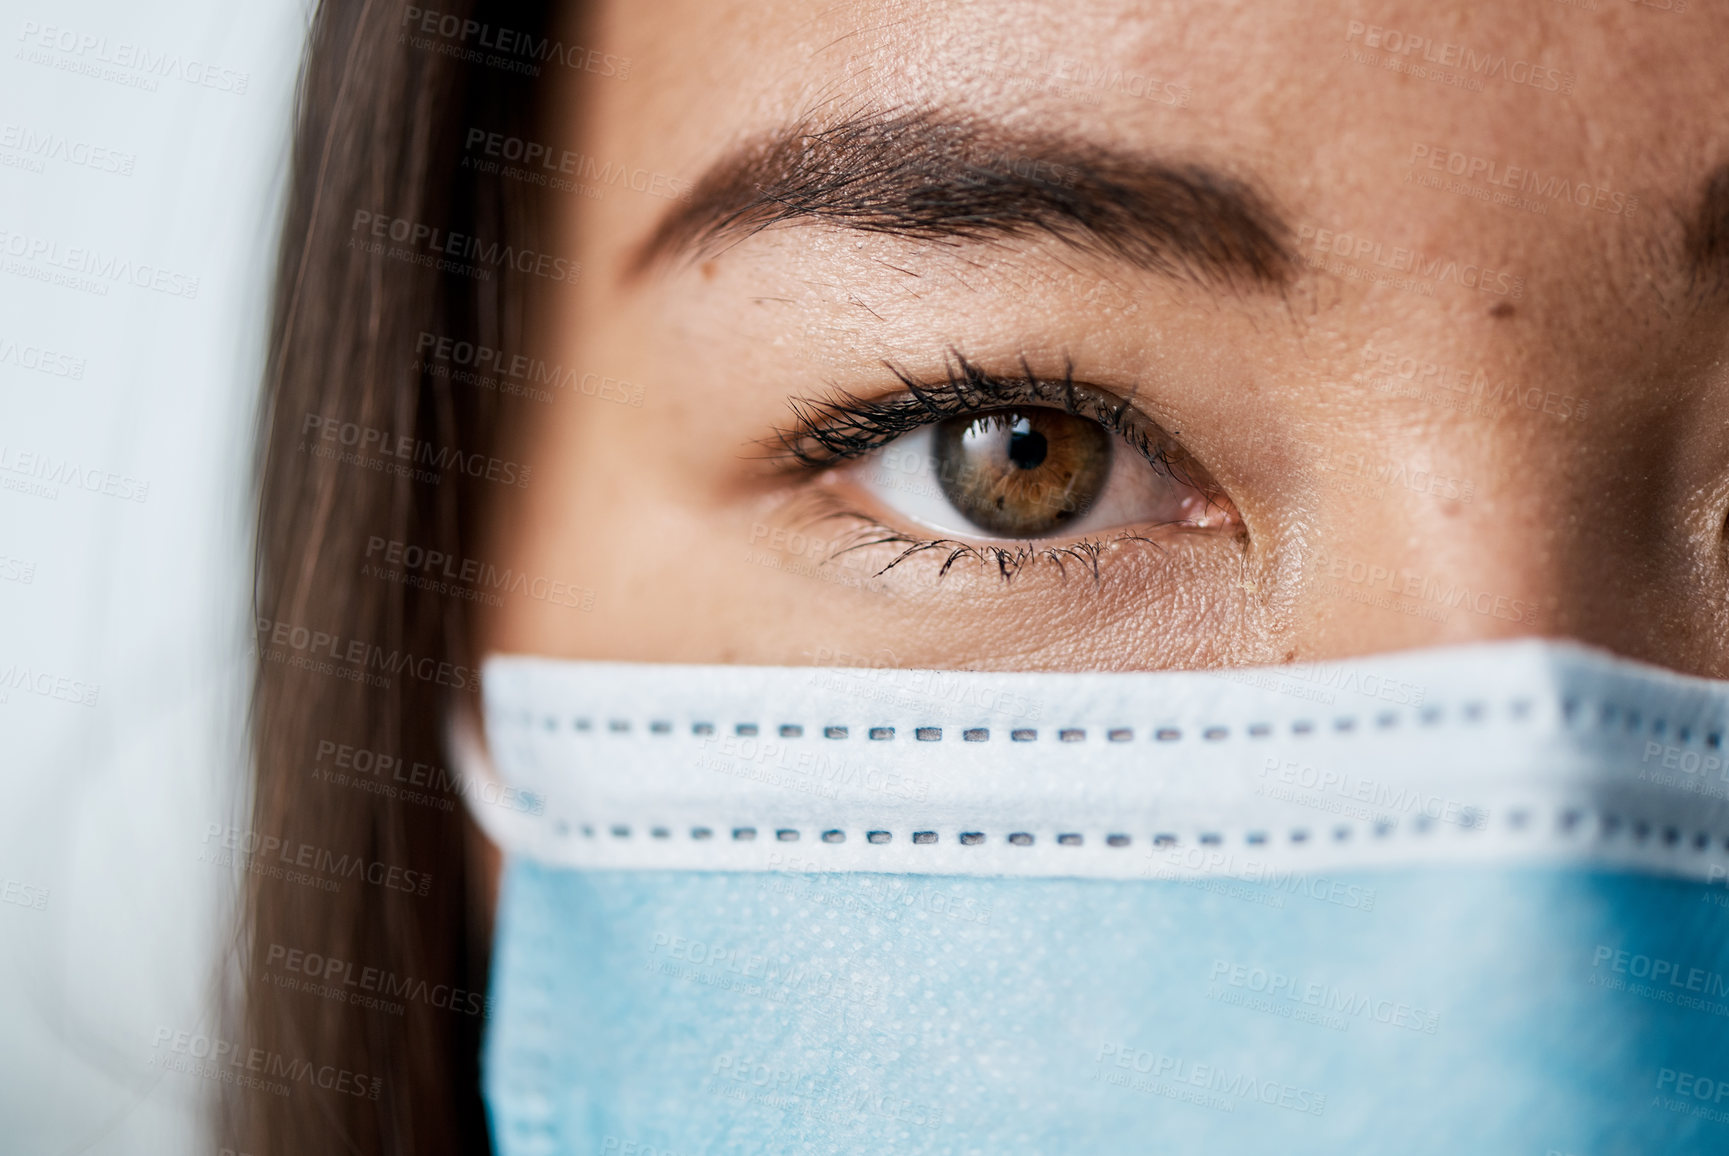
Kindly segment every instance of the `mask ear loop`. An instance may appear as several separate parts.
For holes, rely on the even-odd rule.
[[[447,756],[459,773],[463,802],[475,823],[495,846],[508,853],[521,853],[530,850],[543,836],[541,807],[530,810],[508,804],[509,788],[497,769],[482,733],[479,712],[468,702],[457,702],[446,717],[445,742]],[[517,797],[525,803],[534,797],[519,791]]]

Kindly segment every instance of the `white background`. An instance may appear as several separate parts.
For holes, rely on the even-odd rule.
[[[0,487],[0,555],[0,884],[12,901],[0,902],[0,1149],[17,1154],[198,1152],[210,1141],[200,1117],[216,1085],[151,1066],[160,1030],[213,1033],[212,995],[235,882],[231,870],[205,862],[207,824],[243,822],[251,443],[294,82],[306,26],[305,0],[45,0],[23,3],[0,2]],[[107,293],[46,283],[28,274],[83,261]],[[132,284],[145,266],[199,279],[195,298]],[[44,372],[20,364],[43,348],[84,363],[81,379]],[[29,26],[69,31],[83,48],[42,48]],[[134,157],[129,175],[77,161],[116,154]],[[47,455],[58,479],[44,479],[21,455]],[[149,483],[142,503],[101,491],[130,489]],[[66,700],[97,687],[94,706]],[[78,63],[111,74],[95,77],[64,67]]]

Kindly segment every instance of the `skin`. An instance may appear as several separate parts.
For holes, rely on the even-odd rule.
[[[1170,159],[1200,161],[1252,184],[1297,228],[1300,256],[1327,258],[1280,293],[1223,292],[1163,279],[1050,242],[941,247],[803,224],[771,229],[714,255],[631,277],[632,256],[675,203],[612,185],[600,197],[552,192],[556,251],[582,260],[583,277],[536,300],[540,358],[640,387],[641,407],[567,390],[527,414],[504,453],[532,466],[532,486],[501,491],[487,561],[594,591],[592,611],[516,596],[481,621],[483,652],[662,662],[1077,670],[1196,668],[1330,659],[1422,646],[1535,635],[1571,638],[1684,672],[1729,678],[1729,361],[1729,294],[1690,294],[1683,239],[1706,175],[1729,158],[1729,8],[1602,0],[1595,12],[1557,3],[1145,3],[1062,0],[813,4],[794,0],[666,0],[607,4],[563,38],[633,60],[629,79],[560,70],[554,147],[690,183],[736,144],[828,110],[937,107]],[[856,485],[766,469],[760,444],[789,423],[789,399],[898,393],[885,359],[929,378],[952,348],[997,373],[1028,365],[1109,388],[1175,436],[1228,497],[1233,532],[1156,529],[1104,546],[1097,568],[1032,564],[1005,583],[991,564],[929,551],[884,571],[902,546],[850,550],[857,524],[821,516],[843,507],[922,536]],[[1419,145],[1485,157],[1639,198],[1632,215],[1552,202],[1542,215],[1408,182]],[[1491,78],[1477,91],[1392,72],[1350,57],[1370,50],[1352,20],[1572,72],[1570,95]],[[1357,238],[1521,277],[1518,298],[1447,284],[1377,284]],[[1401,378],[1401,360],[1517,388],[1526,403],[1471,406],[1472,395]],[[1182,86],[1182,108],[1075,81],[1062,59]],[[477,912],[496,894],[498,852],[476,833]],[[1438,605],[1421,592],[1468,589],[1471,605]],[[1350,235],[1342,256],[1321,251],[1323,229]]]
[[[555,146],[691,182],[733,145],[826,109],[933,106],[1218,168],[1254,185],[1290,222],[1506,271],[1524,279],[1519,297],[1433,282],[1430,294],[1350,276],[1374,260],[1335,256],[1274,294],[1183,285],[1048,241],[942,247],[802,223],[770,229],[711,256],[630,276],[630,257],[675,202],[613,185],[600,197],[554,192],[558,250],[583,261],[580,282],[549,287],[538,302],[539,357],[642,387],[640,408],[567,389],[523,420],[508,454],[533,467],[533,484],[499,501],[488,561],[594,590],[592,611],[516,596],[482,622],[483,650],[574,659],[1078,670],[1193,668],[1337,658],[1402,648],[1532,635],[1570,637],[1685,672],[1729,677],[1724,524],[1729,505],[1729,296],[1689,294],[1682,225],[1708,172],[1729,157],[1728,11],[1603,2],[1596,13],[1562,5],[1216,3],[1200,6],[1042,0],[822,5],[786,0],[667,0],[653,5],[608,4],[567,38],[634,60],[629,79],[566,72]],[[1231,532],[1158,528],[1105,546],[1097,568],[1033,563],[1005,583],[995,566],[964,558],[939,578],[940,550],[881,572],[901,546],[833,552],[807,539],[851,541],[835,507],[871,515],[911,537],[929,537],[845,478],[776,474],[758,447],[789,421],[788,399],[898,392],[884,359],[930,376],[951,348],[1001,373],[1026,363],[1115,391],[1176,437],[1221,487],[1238,519]],[[1416,145],[1488,157],[1638,197],[1632,215],[1555,202],[1541,215],[1407,182]],[[1415,32],[1575,74],[1571,95],[1490,78],[1480,92],[1395,73],[1348,57],[1369,50],[1350,21]],[[1376,370],[1382,351],[1517,386],[1532,403],[1469,408],[1469,396]],[[1032,52],[1186,85],[1186,107],[1054,79]],[[1470,589],[1475,604],[1448,608],[1411,593],[1426,581]],[[1377,482],[1387,472],[1451,479],[1451,484]]]
[[[1595,12],[1558,4],[1135,4],[1122,0],[817,5],[790,0],[667,0],[605,5],[563,38],[633,60],[629,79],[556,69],[552,147],[691,183],[735,145],[832,109],[938,108],[1221,170],[1257,188],[1298,233],[1298,255],[1326,259],[1277,294],[1224,291],[1170,281],[1047,241],[944,247],[803,224],[773,228],[710,256],[631,276],[631,259],[675,202],[622,188],[550,194],[557,252],[582,260],[584,276],[533,301],[539,358],[640,387],[641,407],[568,390],[529,406],[504,453],[533,467],[532,486],[501,491],[487,561],[594,591],[591,611],[516,595],[479,623],[482,652],[662,662],[1077,670],[1199,668],[1339,658],[1404,648],[1534,635],[1569,637],[1684,672],[1729,678],[1729,361],[1729,294],[1690,294],[1683,239],[1706,174],[1729,158],[1729,9],[1608,2]],[[929,379],[952,348],[999,374],[1027,365],[1113,390],[1174,436],[1223,491],[1234,518],[1229,532],[1149,528],[1103,547],[1096,568],[1033,563],[1005,583],[993,564],[929,551],[894,566],[898,544],[837,552],[861,537],[848,509],[913,538],[934,538],[840,475],[792,477],[765,464],[761,444],[790,423],[789,400],[900,392],[885,360]],[[1632,215],[1553,202],[1541,215],[1407,182],[1418,145],[1483,157],[1638,197]],[[1476,92],[1362,63],[1371,24],[1573,73],[1570,95],[1491,78]],[[1522,277],[1518,299],[1443,282],[1420,288],[1367,281],[1357,239]],[[1154,78],[1182,107],[1072,80],[1078,66]],[[1525,404],[1492,402],[1399,375],[1445,365],[1457,384],[1515,385]],[[497,892],[498,852],[476,832],[477,911]],[[1422,591],[1470,590],[1470,605],[1438,605]]]

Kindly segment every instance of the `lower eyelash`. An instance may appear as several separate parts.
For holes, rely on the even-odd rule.
[[[931,550],[949,549],[948,554],[938,571],[938,579],[944,578],[955,564],[964,559],[972,559],[984,564],[994,564],[999,577],[1007,584],[1026,567],[1043,561],[1055,565],[1061,577],[1067,578],[1067,562],[1077,562],[1089,571],[1095,585],[1100,584],[1099,558],[1106,548],[1124,541],[1136,541],[1156,545],[1150,538],[1128,532],[1105,539],[1087,539],[1060,547],[1030,548],[1022,545],[1012,549],[995,546],[966,543],[950,539],[920,540],[891,531],[881,542],[906,544],[906,548],[877,573],[878,577],[915,555]]]
[[[946,538],[927,539],[910,535],[883,524],[878,518],[844,507],[831,495],[821,495],[816,499],[831,507],[813,516],[810,525],[832,520],[855,522],[855,540],[834,548],[827,561],[833,561],[850,552],[875,546],[898,545],[903,547],[896,556],[870,576],[879,578],[911,558],[933,551],[948,551],[937,573],[938,581],[947,576],[956,563],[971,559],[993,570],[1005,584],[1028,568],[1042,563],[1056,566],[1059,576],[1067,578],[1070,564],[1079,564],[1097,586],[1101,582],[1100,560],[1106,549],[1126,543],[1145,544],[1163,552],[1165,547],[1156,540],[1131,530],[1050,547],[1036,547],[1020,544],[1010,547],[968,542]]]

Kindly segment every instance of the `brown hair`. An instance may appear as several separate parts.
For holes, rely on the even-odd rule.
[[[528,188],[464,166],[462,133],[475,125],[532,139],[542,86],[531,55],[489,58],[451,19],[536,38],[548,34],[550,0],[441,0],[431,32],[400,0],[322,0],[315,16],[302,72],[259,433],[255,600],[258,654],[251,732],[256,781],[251,828],[237,847],[250,853],[237,962],[237,1071],[276,1087],[226,1087],[218,1145],[253,1154],[486,1152],[478,1057],[484,1020],[475,997],[450,1007],[427,991],[484,993],[489,931],[477,923],[464,845],[472,830],[450,776],[437,772],[417,799],[378,792],[387,775],[333,781],[331,752],[350,747],[366,765],[444,768],[442,725],[451,705],[477,690],[471,602],[406,571],[373,570],[380,540],[470,558],[494,480],[468,466],[498,446],[506,398],[429,372],[416,358],[428,335],[511,349],[522,342],[524,289],[509,261],[438,261],[417,241],[416,226],[470,239],[469,254],[531,249],[540,230]],[[371,990],[397,1006],[381,1009],[350,997]]]

